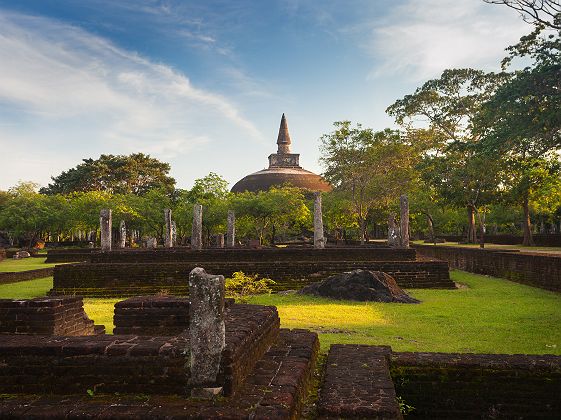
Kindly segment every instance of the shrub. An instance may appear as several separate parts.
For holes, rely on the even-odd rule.
[[[266,278],[258,279],[258,275],[247,275],[241,271],[233,273],[232,278],[227,278],[225,281],[226,294],[230,297],[234,297],[238,302],[246,302],[250,296],[261,294],[269,294],[273,291],[269,286],[276,284],[273,280]]]

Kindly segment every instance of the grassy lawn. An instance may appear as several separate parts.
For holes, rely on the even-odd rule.
[[[561,254],[561,247],[556,247],[534,246],[533,247],[518,245],[508,245],[485,243],[485,249],[506,250],[518,250],[521,252],[535,252],[553,254]],[[437,243],[436,246],[447,246],[467,248],[479,248],[479,244],[466,244],[455,242],[446,242],[444,243]],[[423,241],[418,240],[416,241],[411,241],[415,244],[424,245],[430,245],[434,246],[434,243],[426,243]]]
[[[354,343],[390,345],[395,351],[432,351],[449,352],[561,354],[561,295],[499,279],[457,271],[452,271],[452,278],[466,287],[456,290],[435,290],[417,289],[408,291],[415,297],[421,300],[421,304],[392,304],[339,301],[296,295],[266,295],[251,298],[250,303],[278,306],[282,327],[311,329],[320,335],[322,350],[326,351],[331,343]],[[0,297],[12,298],[44,295],[51,286],[50,278],[0,286]],[[120,299],[85,299],[86,313],[98,323],[105,324],[108,332],[112,331],[113,304]]]
[[[18,272],[38,269],[52,267],[61,263],[45,263],[46,257],[40,258],[30,258],[15,260],[17,259],[7,259],[0,262],[0,272]]]

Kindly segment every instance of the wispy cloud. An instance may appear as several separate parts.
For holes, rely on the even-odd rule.
[[[48,135],[70,155],[79,140],[82,150],[88,150],[87,143],[106,148],[104,152],[121,153],[142,151],[166,157],[183,154],[204,143],[212,142],[225,136],[231,129],[254,138],[259,137],[259,132],[251,122],[245,118],[233,102],[217,93],[195,87],[186,75],[166,65],[153,62],[133,52],[120,48],[109,41],[78,28],[45,18],[0,11],[0,107],[11,109],[11,113],[0,113],[0,142],[4,146],[15,140],[32,146],[46,141]],[[14,124],[14,119],[29,119],[33,124]],[[75,139],[72,127],[79,127],[80,137]],[[51,163],[58,171],[60,160]],[[50,130],[41,132],[41,126],[48,126]],[[210,38],[199,41],[213,42]]]
[[[404,4],[397,6],[383,22],[378,22],[372,31],[372,40],[369,46],[372,53],[381,62],[370,75],[376,77],[385,73],[400,73],[414,80],[422,80],[439,75],[445,68],[464,67],[475,67],[489,70],[498,69],[501,58],[505,56],[504,49],[532,29],[507,7],[494,7],[481,1],[471,0],[427,0],[423,1],[407,0]]]

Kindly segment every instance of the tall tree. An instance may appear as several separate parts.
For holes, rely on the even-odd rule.
[[[52,177],[52,183],[40,190],[41,193],[50,195],[59,193],[64,194],[73,192],[102,191],[118,194],[131,194],[141,195],[155,188],[163,188],[171,192],[175,184],[175,180],[168,176],[170,169],[170,165],[142,153],[127,155],[102,155],[97,159],[84,159],[82,164],[63,172],[58,177]]]
[[[367,228],[366,223],[369,212],[375,208],[384,209],[402,193],[406,193],[414,176],[413,168],[418,156],[414,147],[410,144],[396,131],[387,129],[383,131],[375,132],[371,129],[363,129],[359,123],[353,128],[350,121],[334,122],[334,132],[321,136],[321,155],[320,160],[325,169],[324,176],[335,188],[339,192],[346,196],[353,206],[353,212],[359,225],[361,244],[367,239]]]
[[[403,126],[412,140],[418,138],[420,143],[428,145],[421,168],[425,181],[434,186],[437,192],[451,204],[464,206],[467,210],[467,242],[475,242],[475,216],[480,205],[489,201],[497,187],[498,179],[498,169],[493,159],[478,156],[475,146],[479,141],[479,135],[474,130],[473,122],[482,106],[490,97],[507,76],[503,74],[487,74],[479,70],[469,69],[451,69],[443,72],[440,78],[428,81],[413,93],[397,101],[387,109],[388,114],[395,117],[397,123]],[[428,142],[427,137],[434,139]]]
[[[537,25],[541,25],[557,29],[561,29],[561,5],[558,0],[483,0],[487,3],[505,5],[517,11],[523,18],[527,22]]]

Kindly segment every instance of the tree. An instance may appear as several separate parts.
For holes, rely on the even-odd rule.
[[[413,166],[417,155],[414,148],[403,139],[398,132],[388,129],[383,131],[375,132],[371,129],[363,129],[359,123],[353,128],[350,121],[334,122],[335,131],[321,137],[321,155],[320,160],[325,169],[324,176],[334,187],[339,192],[345,196],[353,205],[353,213],[359,223],[361,244],[365,242],[367,235],[366,221],[370,211],[375,208],[384,209],[401,194],[406,192],[411,180],[414,176]]]
[[[419,168],[425,181],[430,185],[434,186],[439,195],[452,205],[464,206],[467,210],[467,219],[468,223],[467,236],[468,242],[475,242],[475,217],[481,204],[489,203],[498,184],[498,169],[495,159],[479,156],[475,147],[481,137],[474,130],[473,122],[482,106],[492,95],[507,76],[503,74],[486,73],[472,69],[451,69],[443,72],[440,78],[428,81],[413,93],[397,101],[387,109],[388,114],[395,117],[397,123],[403,126],[414,144],[418,138],[421,145],[425,145],[424,158]],[[424,126],[418,127],[419,122]],[[484,227],[480,224],[482,232]]]
[[[557,29],[561,29],[561,21],[560,17],[561,13],[561,5],[558,1],[552,0],[483,0],[487,3],[492,4],[498,4],[505,5],[517,11],[523,18],[527,22],[536,25],[541,25]]]
[[[82,164],[63,172],[58,177],[52,177],[53,183],[40,190],[41,193],[50,195],[59,193],[64,194],[73,192],[102,191],[117,194],[132,194],[141,195],[155,188],[163,188],[170,193],[173,189],[176,180],[168,176],[170,165],[142,153],[138,153],[127,156],[123,155],[102,155],[97,159],[84,159]]]

